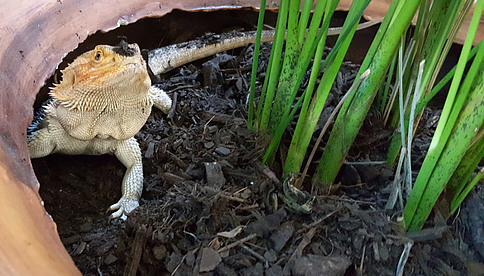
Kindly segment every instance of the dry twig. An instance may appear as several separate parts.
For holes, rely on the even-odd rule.
[[[143,250],[147,238],[147,234],[151,231],[146,225],[139,225],[136,231],[135,237],[133,240],[131,251],[131,260],[125,267],[123,275],[126,276],[136,276]]]
[[[252,239],[256,237],[258,235],[254,234],[250,234],[250,235],[246,237],[232,243],[226,246],[219,249],[218,252],[219,253],[230,249],[236,246]]]

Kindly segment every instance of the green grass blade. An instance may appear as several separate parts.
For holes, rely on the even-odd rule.
[[[322,158],[317,168],[315,176],[317,183],[326,184],[331,184],[334,180],[357,134],[370,107],[378,87],[386,72],[402,34],[406,31],[416,11],[419,1],[417,0],[410,0],[406,1],[396,1],[392,2],[390,10],[394,10],[394,14],[384,20],[380,29],[386,25],[389,29],[378,31],[382,34],[380,39],[375,39],[370,48],[374,55],[368,55],[365,59],[360,70],[360,75],[365,69],[370,69],[372,73],[361,85],[352,101],[346,101],[341,110],[337,118]]]
[[[416,108],[416,113],[418,113],[422,112],[424,108],[439,91],[452,79],[454,75],[456,70],[456,66],[454,66],[439,82],[418,104]],[[469,62],[476,54],[479,47],[483,47],[484,41],[481,41],[480,43],[473,47],[469,54],[469,55],[466,62]]]
[[[466,153],[466,155],[462,158],[461,162],[449,181],[447,185],[447,192],[454,195],[450,202],[451,202],[451,215],[455,212],[468,194],[477,183],[482,176],[484,172],[484,168],[480,170],[480,171],[472,181],[468,184],[468,180],[481,160],[484,158],[484,139],[481,138],[479,142],[474,144]]]
[[[271,52],[267,68],[266,75],[264,79],[264,82],[261,90],[261,94],[259,99],[259,103],[257,106],[257,128],[260,129],[262,117],[262,113],[267,93],[267,90],[270,77],[272,75],[271,70],[274,58],[274,55],[272,51]]]
[[[408,200],[404,212],[404,216],[405,226],[408,231],[413,231],[421,229],[442,191],[463,158],[470,143],[475,134],[475,129],[479,129],[484,122],[484,108],[482,108],[484,101],[484,68],[483,60],[481,59],[482,64],[478,75],[474,79],[474,86],[467,103],[461,112],[455,112],[460,117],[455,127],[449,126],[449,131],[446,127],[446,132],[452,132],[438,160],[438,165],[434,167],[426,183],[421,182],[422,169],[417,178],[413,191]],[[426,166],[425,160],[423,166]],[[418,201],[415,200],[419,197]]]
[[[313,1],[306,0],[304,3],[304,6],[302,10],[299,22],[298,31],[298,44],[301,45],[303,44],[307,29],[308,22],[311,11]]]
[[[325,124],[321,130],[319,135],[308,158],[308,159],[299,179],[300,180],[299,185],[294,186],[301,186],[302,182],[305,178],[308,171],[313,158],[320,143],[329,126],[333,120],[340,109],[342,105],[355,89],[357,89],[363,80],[367,78],[371,72],[369,69],[363,73],[352,85],[346,93],[341,99],[337,106],[334,109],[328,118]]]
[[[294,100],[297,91],[306,71],[312,56],[316,48],[318,40],[326,33],[329,27],[330,18],[334,11],[337,5],[337,1],[332,1],[328,2],[322,0],[318,2],[311,20],[310,26],[297,64],[289,83],[287,79],[283,84],[278,86],[278,96],[275,101],[274,106],[275,106],[274,111],[271,115],[273,118],[273,129],[274,129],[271,143],[269,147],[267,148],[264,159],[267,162],[273,159],[283,133],[293,116],[294,112],[291,112],[291,105]],[[320,27],[323,14],[326,16],[320,29]],[[284,108],[280,107],[284,104]]]
[[[255,88],[257,73],[259,56],[261,40],[261,36],[264,19],[266,0],[261,0],[260,8],[259,12],[257,29],[256,34],[256,39],[254,47],[254,54],[251,75],[251,81],[249,93],[248,121],[247,124],[248,129],[253,130],[254,128],[254,106]]]
[[[274,155],[279,146],[281,139],[282,136],[286,128],[290,121],[294,116],[297,111],[301,105],[305,96],[306,91],[305,91],[298,100],[292,109],[291,112],[284,116],[279,125],[275,130],[274,137],[271,141],[264,155],[263,159],[263,163],[269,163],[274,157]]]
[[[305,102],[307,109],[307,114],[302,110],[294,133],[288,153],[286,162],[284,168],[284,176],[299,172],[310,141],[324,105],[348,48],[351,42],[357,26],[358,22],[362,15],[364,10],[370,1],[359,0],[361,1],[354,1],[343,26],[342,31],[333,49],[323,63],[325,70],[317,90],[309,105]]]
[[[448,154],[462,154],[456,150],[463,146],[469,137],[458,137],[462,140],[452,147],[446,145],[449,137],[454,138],[456,132],[467,133],[457,127],[451,137],[451,133],[458,116],[461,122],[466,118],[470,122],[460,123],[469,131],[471,128],[471,120],[476,119],[473,117],[467,117],[460,115],[460,110],[466,101],[467,103],[466,110],[471,106],[477,103],[483,105],[484,99],[477,98],[472,100],[467,100],[467,95],[474,81],[477,82],[484,77],[484,67],[483,63],[484,53],[484,47],[480,47],[462,85],[461,80],[464,72],[465,66],[470,50],[484,6],[484,0],[478,0],[469,28],[467,36],[457,65],[455,74],[438,125],[427,154],[414,186],[413,191],[408,200],[404,212],[404,219],[406,228],[411,231],[420,229],[423,225],[437,199],[455,168],[451,170],[446,165],[449,163],[448,158],[453,160],[454,156]],[[482,105],[480,109],[468,111],[477,116],[482,109]],[[441,159],[442,155],[444,158],[437,167],[437,162]],[[445,166],[447,171],[441,173],[441,169]],[[473,94],[481,94],[484,89],[481,87],[479,93]],[[460,86],[458,97],[456,97],[459,86]],[[436,180],[436,176],[442,178]],[[478,130],[480,125],[476,125]]]
[[[484,175],[484,168],[482,168],[476,175],[469,185],[467,185],[464,191],[457,197],[451,202],[451,214],[453,214],[458,208],[475,185],[481,180]]]
[[[284,42],[285,38],[285,34],[286,28],[289,5],[289,0],[282,0],[278,16],[275,35],[273,45],[271,52],[271,56],[272,62],[270,70],[271,74],[266,76],[268,80],[267,90],[264,97],[263,108],[261,113],[261,117],[259,127],[259,131],[264,131],[268,129],[268,124],[272,110],[272,105],[279,76],[281,69],[281,56]]]
[[[411,90],[411,83],[414,81],[419,61],[425,60],[426,64],[422,81],[422,92],[419,93],[424,97],[428,94],[434,84],[436,77],[445,58],[452,42],[456,34],[456,30],[462,21],[462,16],[468,9],[465,7],[473,0],[467,0],[464,6],[464,0],[434,0],[431,5],[426,5],[424,11],[421,12],[424,17],[429,17],[418,21],[422,24],[417,25],[417,32],[414,37],[417,44],[414,55],[413,63],[406,75],[404,85]],[[388,151],[387,160],[388,164],[393,164],[401,148],[399,133],[395,133]],[[405,128],[408,128],[409,115],[409,110],[405,111]],[[396,125],[395,119],[399,117],[399,113],[394,113],[393,120],[391,121],[392,125]],[[420,102],[416,110],[420,109]]]
[[[277,89],[279,95],[275,98],[269,124],[270,128],[275,128],[279,123],[285,114],[289,114],[289,110],[290,110],[302,80],[316,49],[321,34],[318,30],[321,24],[321,20],[325,10],[326,2],[322,0],[317,2],[305,41],[295,66],[291,68],[292,63],[287,62],[285,67],[283,68]],[[329,1],[332,2],[337,3],[337,1]]]
[[[396,60],[396,56],[395,56],[392,61],[390,68],[387,74],[387,78],[384,84],[384,90],[382,94],[381,92],[381,98],[379,102],[379,110],[383,112],[387,103],[388,96],[391,82],[392,82],[392,80],[395,68]]]

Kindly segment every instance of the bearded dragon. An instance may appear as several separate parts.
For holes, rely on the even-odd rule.
[[[122,197],[118,202],[110,206],[108,211],[114,211],[109,218],[125,217],[138,206],[143,187],[143,171],[140,147],[134,136],[146,122],[153,105],[167,114],[173,102],[164,91],[151,85],[146,64],[141,55],[139,45],[122,42],[118,46],[98,45],[94,49],[79,56],[62,71],[62,81],[49,91],[51,98],[42,108],[41,113],[29,128],[27,139],[30,157],[39,158],[54,153],[73,155],[85,154],[91,155],[114,154],[127,169],[122,182]],[[225,34],[210,42],[199,41],[177,44],[150,51],[148,57],[149,67],[154,74],[160,74],[187,63],[224,51],[247,45],[255,41],[255,32]],[[274,31],[263,31],[261,42],[272,41],[274,37]],[[381,19],[360,24],[358,30],[381,22]],[[340,34],[341,28],[329,28],[328,35]]]
[[[79,56],[62,71],[62,81],[50,90],[51,100],[42,107],[44,114],[41,119],[31,125],[27,139],[30,157],[37,158],[56,153],[75,155],[84,154],[91,155],[114,154],[127,169],[122,182],[122,197],[118,202],[110,206],[108,210],[115,211],[109,218],[123,217],[138,207],[143,185],[143,171],[140,147],[134,136],[146,122],[153,105],[166,113],[171,109],[172,101],[165,92],[151,85],[151,81],[147,71],[146,63],[142,57],[138,45],[121,42],[119,46],[98,45],[94,49]]]

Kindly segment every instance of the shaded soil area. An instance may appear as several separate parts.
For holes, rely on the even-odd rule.
[[[32,161],[41,186],[40,192],[47,210],[56,221],[61,239],[83,275],[371,275],[395,275],[404,249],[413,243],[403,275],[481,275],[484,268],[482,256],[484,193],[479,187],[459,213],[446,222],[437,210],[423,231],[406,236],[400,226],[401,210],[384,210],[393,177],[393,170],[382,165],[369,165],[361,162],[382,160],[392,131],[382,127],[381,116],[375,111],[365,123],[331,193],[327,195],[314,195],[310,213],[303,214],[286,205],[281,197],[282,187],[280,176],[281,160],[287,150],[295,123],[291,123],[282,142],[282,148],[273,168],[259,162],[263,153],[264,136],[254,134],[246,128],[247,104],[253,46],[225,53],[181,67],[155,81],[176,101],[176,110],[170,120],[160,111],[154,110],[143,129],[136,135],[143,153],[144,189],[140,205],[126,220],[109,220],[105,210],[121,197],[120,188],[125,169],[113,156],[50,156]],[[358,67],[348,62],[343,64],[317,128],[321,129],[330,113],[355,78]],[[415,139],[414,162],[415,176],[422,161],[439,114],[438,110],[427,109],[422,120],[423,126]],[[257,91],[262,83],[271,45],[266,43],[262,48]],[[309,183],[304,183],[303,191],[310,191]],[[316,152],[319,157],[324,147],[324,142]]]

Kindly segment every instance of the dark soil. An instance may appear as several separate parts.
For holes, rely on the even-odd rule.
[[[381,165],[348,164],[344,166],[331,195],[317,195],[310,214],[296,213],[281,200],[280,161],[270,168],[259,162],[262,152],[263,138],[246,129],[247,107],[246,103],[253,47],[249,46],[187,65],[161,77],[157,82],[176,102],[176,110],[171,121],[161,111],[155,110],[137,137],[142,149],[145,181],[140,206],[126,220],[109,220],[105,210],[121,196],[120,188],[125,169],[113,156],[65,156],[55,155],[32,161],[41,186],[40,192],[47,210],[57,223],[60,237],[76,264],[84,275],[296,275],[395,275],[404,247],[413,242],[404,275],[479,275],[484,271],[482,243],[483,190],[478,188],[459,214],[446,221],[436,211],[423,231],[406,236],[400,226],[401,210],[384,210],[393,176],[392,170]],[[382,160],[392,131],[381,127],[381,117],[375,111],[363,128],[348,159],[353,162]],[[421,123],[426,125],[415,140],[415,174],[422,161],[432,132],[436,125],[432,121],[439,113],[428,108]],[[351,85],[358,67],[348,62],[343,65],[325,109],[330,111]],[[259,84],[263,82],[270,44],[262,48]],[[287,151],[294,123],[288,128],[281,152]],[[322,115],[321,127],[330,113],[326,110]],[[310,187],[305,183],[302,190],[310,191]]]

